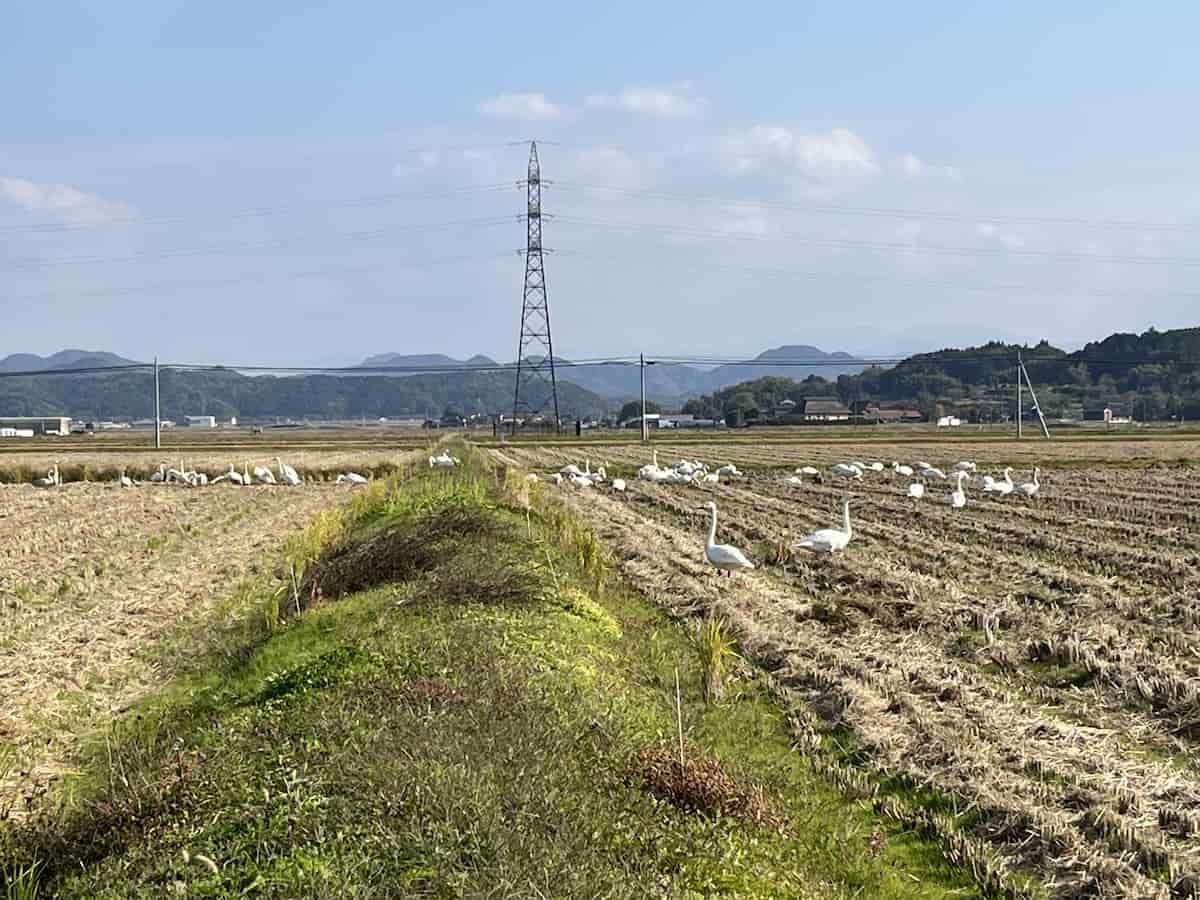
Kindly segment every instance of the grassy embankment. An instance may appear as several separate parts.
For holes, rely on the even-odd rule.
[[[828,787],[793,746],[786,721],[759,677],[722,652],[720,631],[708,628],[706,670],[699,635],[655,610],[614,578],[596,541],[535,485],[481,468],[474,458],[459,472],[414,470],[360,492],[352,508],[325,513],[287,548],[289,590],[271,594],[265,576],[238,587],[233,603],[247,614],[241,627],[216,633],[167,690],[137,707],[83,754],[77,780],[17,822],[0,823],[0,884],[10,898],[495,896],[514,897],[674,896],[903,897],[972,896],[969,879],[945,863],[938,848]],[[684,763],[676,714],[676,671],[680,684]]]

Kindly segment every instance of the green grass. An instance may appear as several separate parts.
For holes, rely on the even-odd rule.
[[[449,505],[471,506],[500,527],[446,545],[446,554],[402,584],[384,584],[308,610],[285,624],[268,624],[244,587],[236,601],[247,621],[215,637],[166,689],[131,712],[84,754],[78,777],[61,793],[76,800],[48,805],[23,824],[0,824],[0,856],[25,873],[35,864],[43,895],[69,898],[184,897],[530,897],[673,896],[929,898],[977,895],[967,876],[946,864],[936,844],[875,816],[825,783],[792,744],[786,717],[752,670],[735,670],[720,703],[704,703],[697,652],[688,629],[670,620],[605,572],[604,550],[560,510],[529,496],[530,519],[493,475],[472,465],[457,473],[417,471],[396,489],[379,489],[343,520],[325,519],[287,549],[293,562],[309,564],[325,549],[394,529],[419,529]],[[687,755],[717,760],[735,782],[761,789],[781,825],[773,828],[680,807],[652,789],[638,753],[676,740],[674,672],[680,677]],[[469,561],[474,590],[464,595],[461,567]]]

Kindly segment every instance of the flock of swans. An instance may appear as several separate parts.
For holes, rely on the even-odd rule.
[[[188,467],[182,459],[176,467],[170,466],[168,462],[162,462],[157,470],[150,475],[149,482],[156,484],[176,484],[191,487],[202,487],[226,482],[237,486],[249,486],[255,484],[297,486],[302,485],[302,478],[292,466],[275,457],[276,471],[267,466],[255,465],[252,470],[247,460],[239,473],[235,464],[229,464],[229,470],[211,479],[207,473]],[[63,482],[58,464],[54,463],[48,471],[46,477],[35,478],[32,485],[43,488],[61,486]],[[365,485],[370,479],[355,472],[347,472],[337,475],[336,484]],[[122,468],[117,482],[121,488],[131,488],[142,484],[127,474],[127,470]]]
[[[895,460],[890,467],[881,462],[866,463],[854,461],[834,464],[829,470],[832,477],[847,483],[860,482],[869,475],[908,479],[906,496],[918,502],[927,496],[927,486],[940,482],[954,485],[945,498],[952,509],[964,509],[968,502],[967,487],[978,478],[983,493],[998,497],[1013,495],[1035,498],[1040,490],[1040,469],[1034,467],[1032,481],[1018,484],[1012,480],[1012,467],[1005,468],[1002,478],[977,474],[978,464],[964,460],[950,467],[948,472],[923,461],[907,465]],[[659,466],[657,450],[650,461],[637,470],[638,479],[661,484],[690,484],[719,483],[722,478],[741,474],[733,463],[710,471],[706,464],[691,460],[680,460],[671,466]],[[793,550],[832,555],[845,551],[854,535],[850,517],[850,499],[844,499],[842,506],[842,521],[839,527],[819,529],[792,543]],[[710,501],[700,507],[710,512],[710,526],[704,550],[707,562],[713,566],[718,574],[755,569],[754,565],[740,549],[730,544],[716,544],[717,505]],[[626,491],[626,482],[620,478],[608,479],[604,465],[592,471],[589,459],[582,468],[570,463],[551,475],[529,474],[528,479],[589,488],[609,483],[614,491]],[[807,480],[822,484],[826,477],[819,469],[806,464],[785,479],[788,484],[801,485]]]

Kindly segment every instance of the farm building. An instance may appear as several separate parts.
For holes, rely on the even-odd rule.
[[[216,420],[215,416],[209,415],[188,415],[183,417],[179,424],[186,427],[216,428]]]
[[[18,432],[31,431],[35,435],[66,435],[70,433],[71,421],[69,417],[0,417],[0,428],[12,429]]]
[[[850,409],[837,400],[823,398],[811,399],[805,398],[800,401],[793,410],[793,414],[799,414],[804,421],[813,422],[827,422],[850,421]]]
[[[1109,404],[1102,407],[1094,408],[1085,408],[1083,414],[1083,420],[1093,422],[1103,422],[1107,424],[1128,424],[1132,422],[1132,411],[1129,406],[1122,404]]]
[[[850,408],[852,417],[855,422],[867,424],[886,423],[900,423],[919,422],[923,420],[923,416],[918,410],[903,408],[882,408],[872,401],[864,401],[860,400],[851,402]]]

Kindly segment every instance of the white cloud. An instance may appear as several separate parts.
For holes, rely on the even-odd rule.
[[[128,204],[108,200],[64,184],[40,184],[21,178],[0,176],[0,196],[28,211],[49,213],[64,222],[72,224],[98,224],[116,220],[133,218],[137,211]]]
[[[1021,234],[1015,231],[1008,231],[1002,230],[992,223],[979,223],[975,228],[976,235],[982,238],[995,241],[1011,250],[1022,249],[1026,244],[1026,238]]]
[[[669,118],[688,118],[701,114],[707,106],[707,100],[691,93],[690,85],[685,84],[675,87],[627,87],[616,95],[595,95],[587,97],[586,104],[590,108],[619,109],[640,114]]]
[[[393,169],[393,176],[398,177],[403,177],[428,171],[437,167],[442,162],[437,150],[426,150],[414,153],[412,157],[396,164]]]
[[[723,141],[722,152],[732,163],[735,170],[741,172],[755,171],[767,163],[781,164],[809,177],[870,176],[877,175],[880,169],[874,153],[864,140],[852,131],[840,128],[821,133],[804,133],[786,127],[760,125],[730,136]]]
[[[893,161],[893,169],[905,176],[911,178],[939,178],[958,183],[963,181],[962,171],[955,167],[931,165],[923,161],[911,153],[906,153]]]
[[[479,103],[476,109],[481,113],[490,117],[530,120],[546,120],[559,117],[562,113],[562,108],[548,100],[542,92],[534,93],[503,93]]]
[[[569,159],[570,171],[575,177],[600,181],[606,184],[628,186],[639,183],[637,164],[627,153],[619,148],[597,147],[582,150]]]

